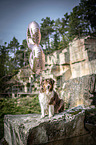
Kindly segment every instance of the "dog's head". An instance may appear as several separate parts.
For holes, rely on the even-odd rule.
[[[40,91],[43,92],[51,92],[53,89],[54,83],[55,81],[51,78],[46,79],[42,80],[40,87]]]

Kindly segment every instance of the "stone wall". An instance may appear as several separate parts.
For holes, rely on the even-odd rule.
[[[53,53],[46,56],[46,65],[44,73],[43,71],[43,76],[45,77],[49,77],[50,75],[57,79],[58,76],[64,76],[65,80],[67,80],[71,79],[88,75],[92,74],[96,74],[96,40],[95,38],[87,37],[83,37],[85,38],[75,39],[70,43],[68,48],[60,50],[58,50]],[[46,73],[45,73],[48,66],[50,71]],[[67,78],[67,72],[70,72],[68,76]]]
[[[63,75],[64,73],[65,75],[68,70],[70,71],[70,59],[69,48],[65,48],[67,49],[58,50],[53,53],[46,56],[46,64],[45,69],[42,73],[42,77],[43,76],[46,78],[50,76],[52,76],[52,78],[56,79],[57,77]]]
[[[96,39],[94,38],[86,37],[88,38],[77,39],[70,43],[69,45],[70,61],[70,65],[72,74],[71,78],[75,78],[85,76],[85,75],[96,74]]]
[[[58,50],[50,54],[45,56],[46,58],[46,64],[49,65],[59,64],[60,65],[65,64],[69,64],[70,62],[70,61],[69,57],[70,59],[69,54],[70,56],[69,52],[69,48],[65,48],[65,49]]]
[[[12,98],[17,97],[19,97],[23,95],[24,96],[31,96],[36,94],[36,96],[39,92],[40,84],[40,76],[36,77],[35,78],[35,74],[34,74],[29,66],[28,64],[28,66],[23,68],[19,70],[18,74],[16,75],[12,78],[11,79],[8,83],[10,86],[7,91],[12,95]]]

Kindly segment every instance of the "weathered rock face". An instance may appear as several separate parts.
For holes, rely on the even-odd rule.
[[[40,119],[40,115],[36,114],[20,115],[5,115],[4,122],[4,136],[9,145],[40,145],[38,144],[56,145],[60,144],[61,145],[78,145],[94,145],[96,144],[96,140],[93,139],[93,137],[89,131],[84,128],[86,121],[85,123],[86,108],[85,110],[82,106],[78,106],[78,107],[67,110],[61,113],[56,115],[50,119],[46,116],[44,119]],[[88,111],[87,113],[87,118],[88,116]]]
[[[65,80],[71,79],[88,75],[96,73],[96,38],[88,37],[83,37],[85,38],[75,39],[70,43],[69,42],[69,47],[65,49],[56,51],[53,53],[46,56],[46,63],[49,67],[50,65],[50,71],[52,68],[51,75],[52,73],[54,77],[62,76],[65,75]],[[45,77],[49,75],[47,72],[46,75],[44,70],[43,75]],[[69,76],[67,72],[68,71],[70,72]],[[46,67],[45,68],[46,70]]]
[[[72,79],[65,82],[64,82],[61,92],[61,98],[63,98],[66,104],[66,107],[69,108],[77,106],[81,104],[83,104],[85,107],[91,105],[96,105],[96,76],[94,73],[93,75],[89,75],[85,76]]]
[[[81,77],[87,75],[93,74],[95,73],[96,75],[96,39],[94,38],[86,37],[88,38],[77,39],[70,43],[69,47],[70,59],[70,65],[72,74],[71,78]]]

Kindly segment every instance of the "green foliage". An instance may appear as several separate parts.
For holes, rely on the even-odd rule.
[[[7,64],[6,60],[8,59],[8,51],[6,47],[5,46],[1,46],[0,44],[0,77],[4,76],[5,74],[6,76],[6,64],[7,66],[6,62]]]
[[[52,33],[53,32],[54,32],[53,26],[54,22],[54,20],[50,20],[50,17],[46,17],[46,19],[42,18],[41,21],[43,21],[41,24],[41,37],[42,35],[41,40],[41,45],[45,44],[47,49],[50,49],[50,46],[49,39]]]
[[[8,81],[16,74],[17,74],[20,68],[29,64],[29,50],[27,45],[27,41],[25,40],[23,40],[22,45],[21,44],[20,46],[18,41],[14,36],[11,42],[10,40],[10,42],[8,45],[5,41],[5,44],[1,46],[0,44],[0,93],[6,92],[5,91],[6,87],[8,87],[7,82]]]
[[[16,53],[16,51],[17,51],[19,47],[19,43],[17,39],[14,37],[13,37],[12,41],[10,41],[9,45],[8,43],[8,47],[10,51],[11,52]]]
[[[90,35],[96,36],[96,21],[95,23],[96,15],[96,1],[94,0],[81,0],[81,4],[80,2],[79,6],[74,7],[73,10],[70,15],[69,30],[69,35],[74,38],[75,37],[80,37]]]
[[[31,36],[29,28],[28,27],[27,33],[28,39],[32,37]]]
[[[62,49],[63,48],[68,47],[69,42],[73,40],[76,37],[88,36],[89,35],[96,36],[96,0],[81,0],[81,1],[78,6],[75,6],[70,14],[66,13],[62,19],[58,18],[58,19],[54,21],[54,20],[51,21],[49,17],[46,17],[46,19],[43,18],[42,20],[41,27],[41,31],[42,39],[41,44],[46,46],[46,50],[44,52],[47,54],[51,53],[56,50],[58,49]],[[49,45],[49,41],[51,37],[52,39],[52,41]]]
[[[90,26],[90,33],[91,33],[96,36],[96,0],[81,0],[81,1],[80,5],[79,5],[82,11],[82,15],[83,15],[85,20],[87,21]]]

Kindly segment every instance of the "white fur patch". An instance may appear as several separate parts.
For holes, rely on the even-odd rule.
[[[54,105],[49,105],[50,100],[52,97],[54,93],[53,91],[51,92],[47,92],[47,94],[45,93],[40,93],[39,96],[40,108],[41,106],[41,112],[42,116],[40,117],[44,117],[45,115],[46,110],[48,113],[49,111],[49,117],[52,117],[54,114]]]

